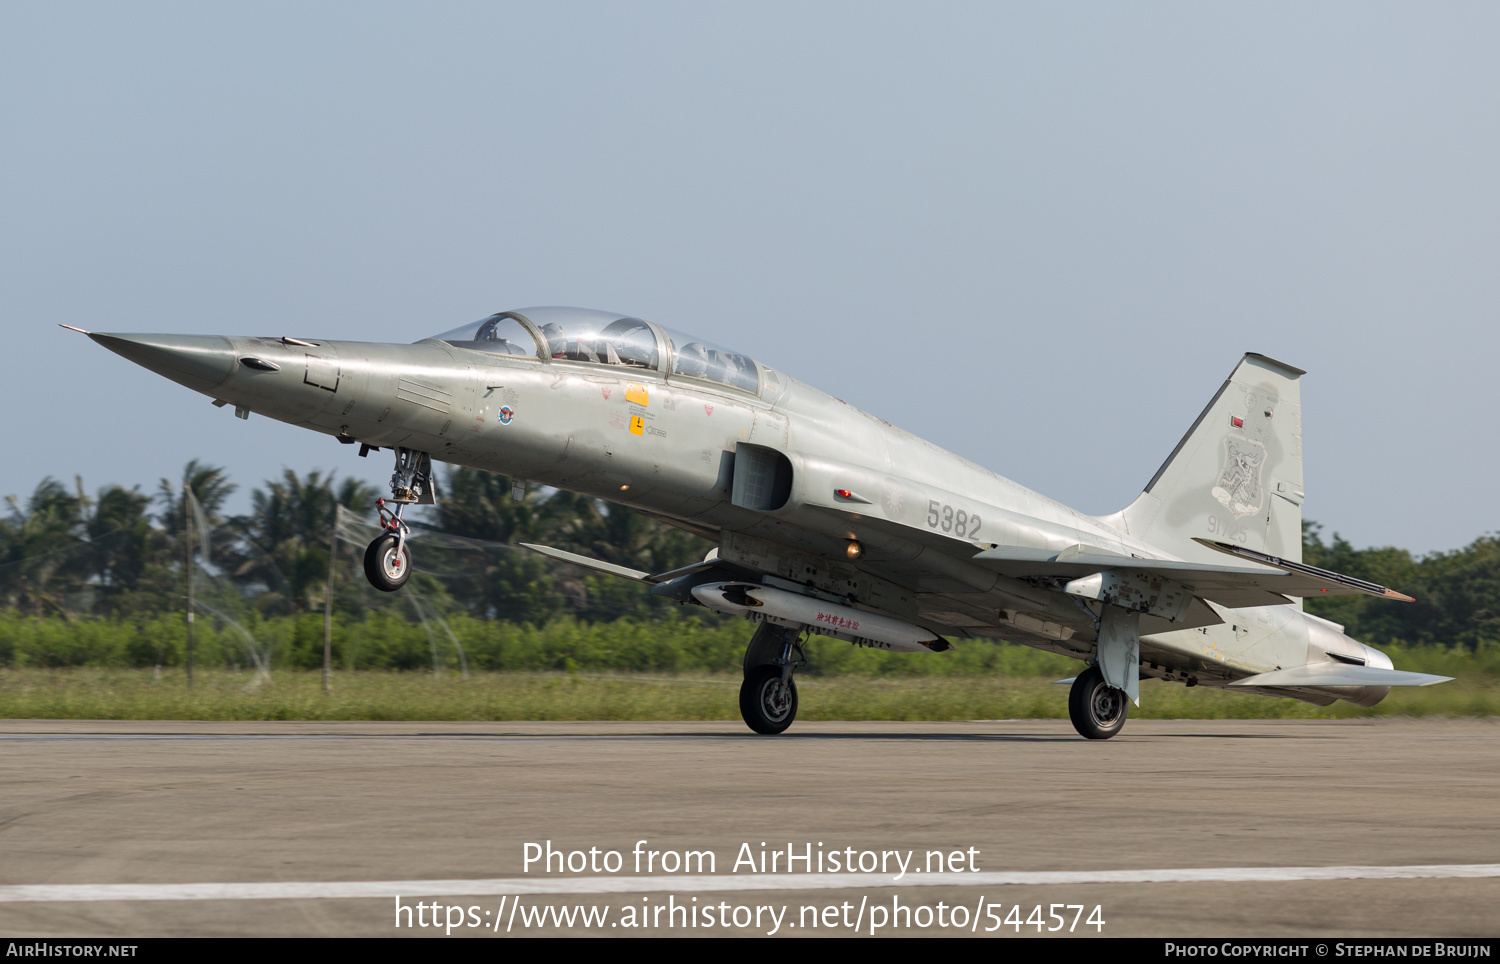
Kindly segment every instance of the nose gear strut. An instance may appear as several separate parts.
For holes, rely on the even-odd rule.
[[[378,499],[376,505],[382,532],[367,548],[364,558],[364,568],[368,580],[378,590],[392,592],[401,588],[411,576],[411,553],[407,544],[410,528],[402,517],[405,507],[414,504],[436,504],[435,489],[432,480],[431,459],[429,454],[403,448],[396,448],[396,469],[390,480],[391,500]]]

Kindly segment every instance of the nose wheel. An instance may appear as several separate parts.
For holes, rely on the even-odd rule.
[[[367,548],[364,558],[364,569],[368,580],[377,590],[388,592],[399,590],[409,579],[412,569],[411,553],[408,544],[410,529],[401,517],[405,507],[412,504],[435,504],[430,454],[397,447],[396,452],[396,469],[391,479],[392,500],[378,499],[376,506],[383,532]]]
[[[387,532],[371,542],[364,555],[364,567],[367,578],[376,589],[387,592],[393,592],[405,585],[411,574],[411,558],[410,551],[399,534]]]
[[[409,528],[400,515],[406,504],[398,502],[393,510],[385,499],[378,499],[377,507],[383,532],[369,544],[364,555],[364,568],[368,581],[378,590],[385,592],[396,592],[408,581],[412,569],[410,548],[407,544]]]

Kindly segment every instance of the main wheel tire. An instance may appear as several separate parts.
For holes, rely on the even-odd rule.
[[[398,536],[392,533],[386,533],[376,538],[367,548],[364,558],[364,568],[368,580],[376,589],[387,592],[393,592],[405,585],[411,575],[411,556],[409,548],[403,545],[398,553]]]
[[[1069,707],[1070,719],[1078,733],[1087,739],[1100,740],[1111,738],[1121,730],[1128,716],[1129,701],[1123,691],[1110,686],[1104,681],[1103,674],[1097,666],[1091,666],[1075,679],[1069,694]]]
[[[795,720],[798,704],[797,688],[794,680],[782,681],[782,667],[775,665],[761,665],[746,674],[740,692],[740,707],[744,721],[755,732],[768,735],[782,733]]]

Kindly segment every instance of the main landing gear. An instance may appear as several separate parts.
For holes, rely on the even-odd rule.
[[[1129,701],[1124,691],[1110,686],[1105,682],[1103,674],[1097,665],[1091,665],[1073,681],[1069,696],[1069,712],[1071,721],[1078,733],[1088,739],[1101,740],[1111,738],[1121,730],[1128,716]]]
[[[798,693],[793,676],[795,669],[807,663],[801,643],[801,630],[762,622],[747,647],[739,701],[743,719],[754,732],[767,735],[778,734],[787,729],[795,719],[798,705]]]
[[[396,451],[396,470],[391,479],[392,498],[376,500],[383,533],[370,543],[364,555],[364,569],[368,580],[376,589],[386,592],[398,591],[409,579],[412,567],[410,548],[407,543],[411,528],[401,519],[405,506],[413,504],[431,504],[435,502],[431,479],[431,460],[428,454],[398,447]]]

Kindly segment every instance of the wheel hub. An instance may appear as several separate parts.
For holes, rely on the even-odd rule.
[[[761,702],[767,718],[774,722],[779,722],[786,718],[791,706],[790,693],[789,689],[784,682],[777,678],[767,681],[761,692]]]
[[[1101,684],[1095,688],[1090,701],[1090,709],[1096,723],[1103,727],[1108,727],[1118,718],[1122,705],[1121,693],[1111,687]]]

